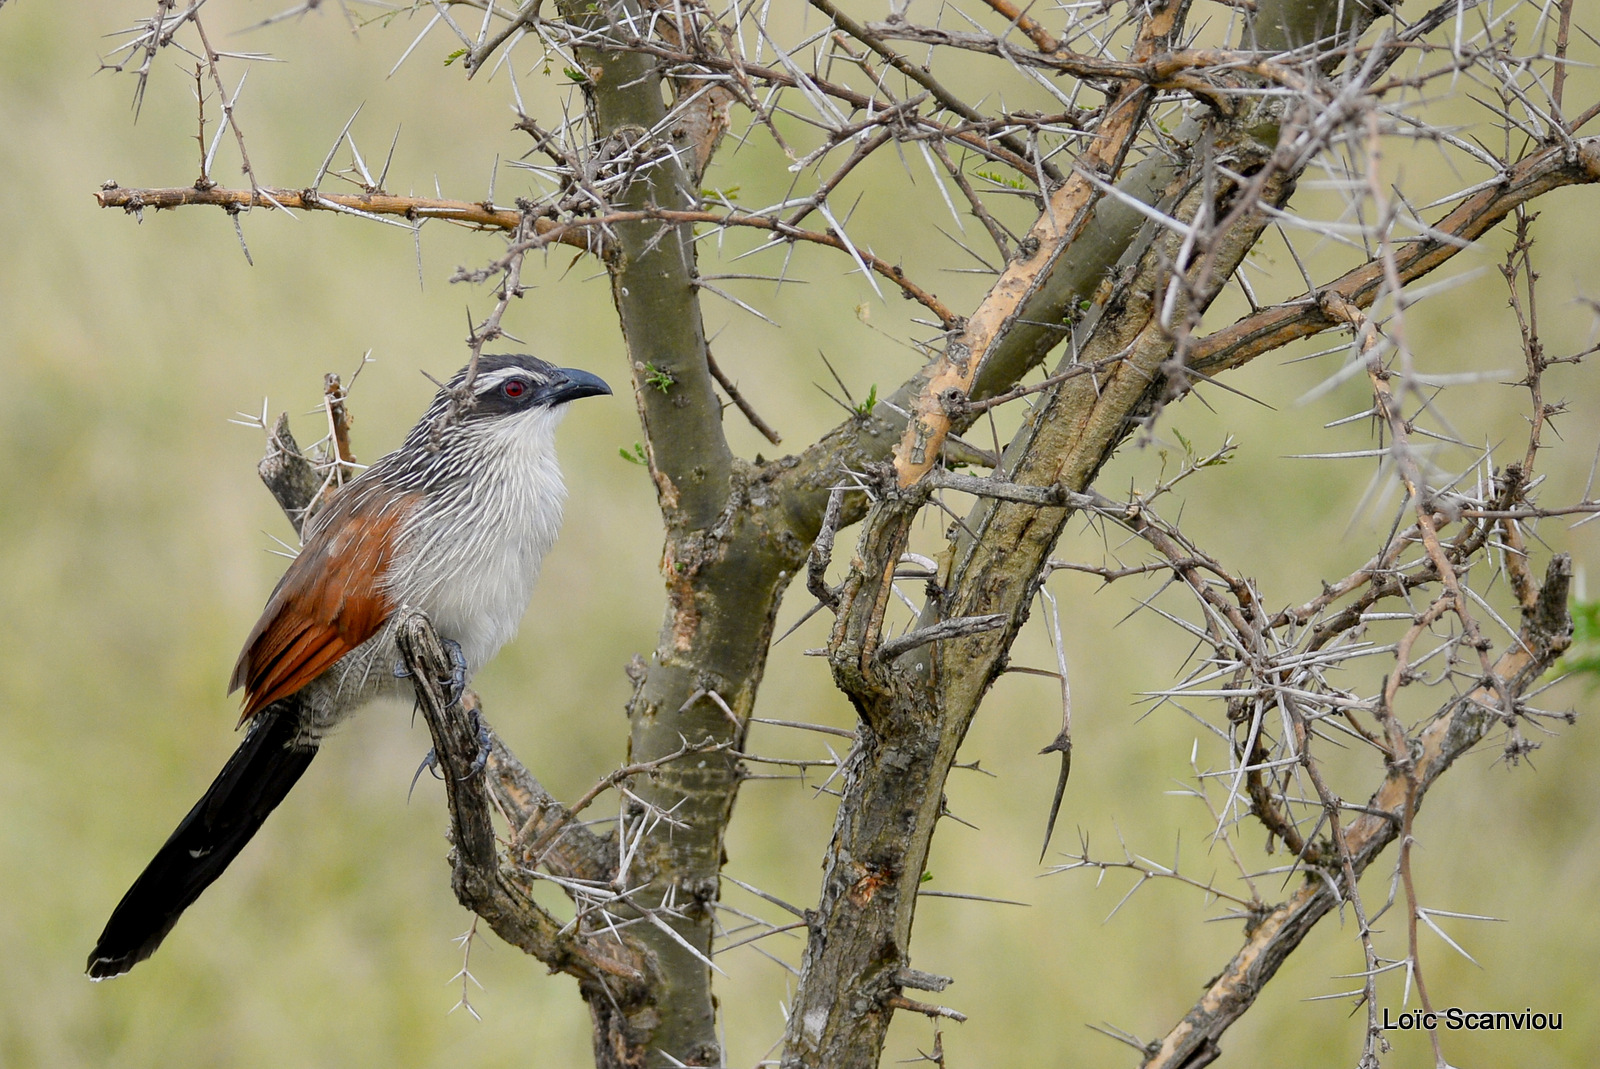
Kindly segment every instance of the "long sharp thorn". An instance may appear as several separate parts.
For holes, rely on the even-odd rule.
[[[383,189],[390,167],[397,144],[401,128],[397,123],[397,127],[381,173],[376,184],[376,191],[380,191]]]
[[[386,79],[392,76],[421,42],[424,38],[440,20],[440,15],[436,13],[433,17],[407,48],[388,73]]]
[[[225,111],[222,118],[218,125],[213,140],[207,152],[203,165],[202,172],[205,176],[209,177],[216,152],[223,134],[229,126],[229,116]]]
[[[370,192],[376,188],[352,135],[346,135],[352,151],[353,160],[363,179],[365,188]]]
[[[1061,767],[1047,820],[1047,826],[1039,860],[1042,863],[1047,853],[1059,813],[1071,767],[1071,740],[1063,734],[1041,751],[1042,754],[1057,751],[1061,754]]]
[[[818,209],[828,220],[839,239],[856,263],[880,300],[884,300],[882,292],[877,283],[874,274],[840,225],[836,220],[825,202],[818,204]]]
[[[327,173],[340,145],[344,140],[355,120],[364,106],[364,101],[354,111],[326,156],[310,188],[314,191],[319,189],[320,183]]]
[[[236,211],[232,216],[232,218],[241,247],[242,252],[245,256],[248,265],[253,266],[253,260],[248,249],[242,230],[242,226],[239,219],[239,215]]]

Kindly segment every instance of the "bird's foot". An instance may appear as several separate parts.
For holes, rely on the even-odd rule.
[[[492,738],[488,725],[482,718],[477,708],[473,707],[469,710],[477,737],[478,747],[472,764],[462,780],[468,780],[482,773],[486,766],[492,747]],[[432,772],[438,779],[439,760],[435,749],[430,748],[417,768],[408,791],[408,803],[419,779],[424,771]]]
[[[466,689],[467,677],[467,667],[463,651],[458,643],[452,640],[441,638],[441,642],[451,658],[452,666],[450,677],[445,681],[446,687],[445,697],[447,706],[454,705],[459,702]],[[397,659],[393,669],[393,676],[398,679],[410,678],[410,673],[403,659]]]

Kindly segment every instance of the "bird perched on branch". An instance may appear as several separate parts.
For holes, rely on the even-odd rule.
[[[347,485],[303,529],[303,547],[278,584],[236,663],[229,692],[243,688],[246,736],[227,764],[117,905],[88,960],[87,972],[95,980],[122,974],[154,952],[185,910],[227,867],[306,770],[326,734],[374,697],[404,693],[392,625],[402,607],[425,611],[455,661],[455,694],[512,637],[531,597],[543,557],[557,537],[565,492],[552,439],[569,401],[612,392],[599,377],[523,355],[484,356],[469,382],[466,368],[447,383],[401,445]]]

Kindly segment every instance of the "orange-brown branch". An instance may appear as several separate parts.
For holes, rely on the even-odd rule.
[[[1074,171],[1049,196],[1046,206],[1013,258],[959,334],[948,341],[944,356],[932,367],[897,451],[895,461],[900,486],[911,486],[931,469],[952,426],[946,396],[966,397],[990,348],[1009,330],[1054,264],[1087,223],[1099,195],[1096,184],[1085,172],[1112,178],[1141,126],[1150,94],[1143,81],[1124,81],[1107,108],[1098,131]],[[1176,3],[1154,8],[1144,22],[1132,53],[1137,64],[1164,51],[1185,5]]]
[[[498,208],[488,203],[374,193],[344,194],[265,187],[257,189],[200,188],[195,186],[168,188],[124,188],[111,183],[94,194],[102,208],[120,208],[129,213],[197,205],[215,206],[231,212],[260,208],[318,210],[388,218],[400,218],[417,225],[429,219],[439,219],[483,229],[514,230],[523,216],[516,209]],[[585,249],[586,238],[581,233],[571,233],[556,240]],[[557,228],[555,221],[542,218],[535,221],[535,233],[544,233]]]
[[[130,189],[111,184],[94,194],[100,206],[134,213],[147,209],[169,209],[192,205],[210,205],[234,212],[258,207],[334,211],[363,216],[400,217],[414,223],[436,218],[484,229],[514,230],[521,218],[521,212],[474,202],[377,194],[328,194],[315,191],[263,187],[259,190],[191,187]],[[856,254],[875,273],[897,285],[906,297],[922,304],[947,325],[955,321],[954,313],[938,298],[909,279],[902,268],[858,246],[853,248],[838,234],[803,229],[765,216],[697,210],[683,211],[649,209],[560,221],[542,217],[534,219],[534,237],[526,247],[533,248],[559,243],[592,252],[604,247],[597,230],[613,224],[655,219],[665,222],[747,227],[769,231],[788,240],[802,241]]]
[[[1050,32],[1023,10],[1009,0],[985,0],[986,5],[1008,20],[1026,35],[1041,52],[1052,53],[1061,48],[1061,44]]]
[[[176,188],[128,189],[112,184],[94,194],[100,206],[134,212],[148,208],[165,209],[191,205],[208,205],[239,210],[261,207],[313,210],[351,210],[371,215],[401,217],[416,223],[429,218],[440,218],[490,229],[513,230],[521,218],[520,212],[479,203],[430,198],[399,196],[381,193],[338,194],[278,188],[242,189],[183,187]]]

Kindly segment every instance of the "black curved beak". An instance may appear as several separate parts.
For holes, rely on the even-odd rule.
[[[541,391],[545,396],[545,403],[551,406],[590,396],[608,395],[612,393],[610,387],[599,377],[580,369],[562,368],[556,370],[556,378]]]

